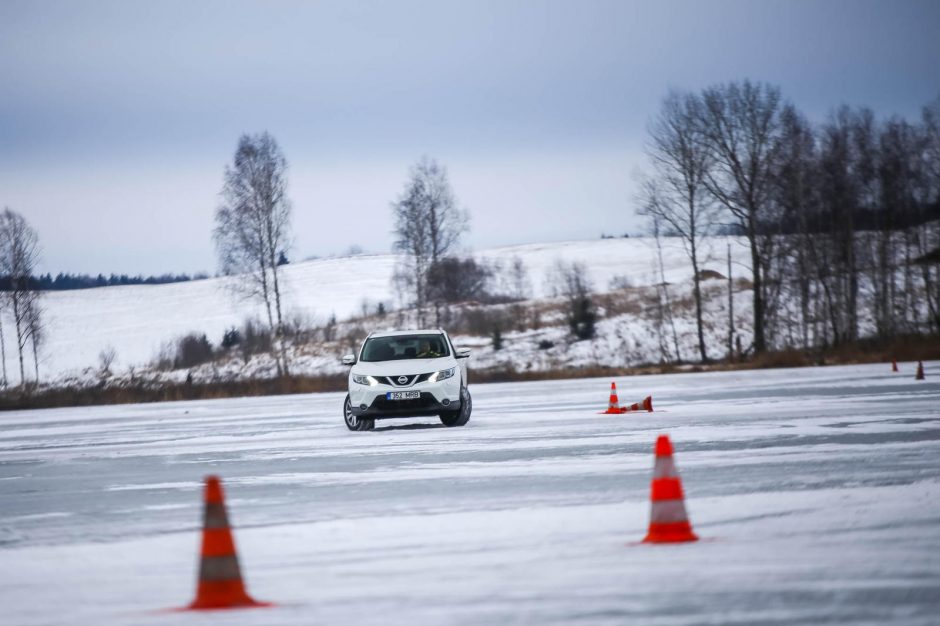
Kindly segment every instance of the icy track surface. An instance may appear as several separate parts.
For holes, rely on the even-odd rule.
[[[475,412],[467,428],[447,429],[432,420],[382,422],[374,433],[348,433],[340,418],[341,394],[0,413],[0,623],[21,626],[37,624],[137,625],[274,624],[935,624],[940,617],[940,362],[927,363],[927,382],[915,382],[911,363],[894,375],[886,365],[619,378],[621,401],[634,402],[652,393],[657,413],[599,416],[606,403],[609,379],[473,386]],[[211,472],[223,476],[245,580],[255,598],[278,603],[275,608],[212,613],[165,612],[190,602],[194,590],[201,512],[201,478]],[[638,545],[648,523],[653,441],[659,433],[671,434],[693,524],[703,541],[681,545]]]

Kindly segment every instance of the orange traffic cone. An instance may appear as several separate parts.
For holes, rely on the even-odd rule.
[[[652,397],[648,396],[639,403],[635,403],[624,409],[624,412],[645,411],[649,412],[653,412]]]
[[[270,606],[269,603],[257,602],[247,594],[241,575],[233,538],[229,524],[220,479],[216,476],[207,476],[205,487],[205,504],[200,566],[196,598],[187,608],[193,610],[240,608]]]
[[[896,359],[892,359],[892,372],[896,373],[899,371],[898,368]]]
[[[609,401],[607,410],[600,414],[619,414],[625,411],[620,408],[617,394],[616,383],[612,381],[610,392]]]
[[[673,459],[673,447],[667,435],[659,435],[655,448],[655,460],[653,476],[651,483],[651,515],[648,533],[643,541],[650,543],[671,543],[696,541],[698,538],[692,531],[684,503],[684,497],[680,478]]]
[[[922,361],[919,361],[918,364],[915,380],[925,380],[925,377],[923,365]]]

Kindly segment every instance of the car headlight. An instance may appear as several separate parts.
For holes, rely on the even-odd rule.
[[[456,366],[448,369],[438,371],[432,374],[428,379],[429,382],[435,382],[447,379],[454,376],[456,371]]]
[[[374,377],[366,375],[353,375],[352,379],[354,383],[362,385],[370,386],[374,386],[378,384],[378,381]]]

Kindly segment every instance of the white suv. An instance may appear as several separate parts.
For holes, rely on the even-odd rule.
[[[372,430],[375,419],[437,415],[445,426],[464,426],[469,419],[473,403],[467,387],[467,361],[471,350],[454,348],[446,332],[442,330],[372,332],[364,342],[357,356],[352,354],[343,357],[343,364],[352,365],[348,383],[349,391],[344,404],[344,419],[348,429],[356,431]]]

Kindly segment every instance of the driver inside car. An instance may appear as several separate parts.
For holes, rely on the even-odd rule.
[[[432,349],[430,342],[427,340],[422,340],[419,345],[419,349],[416,355],[416,358],[429,358],[427,357],[435,358],[441,356],[439,352]]]

